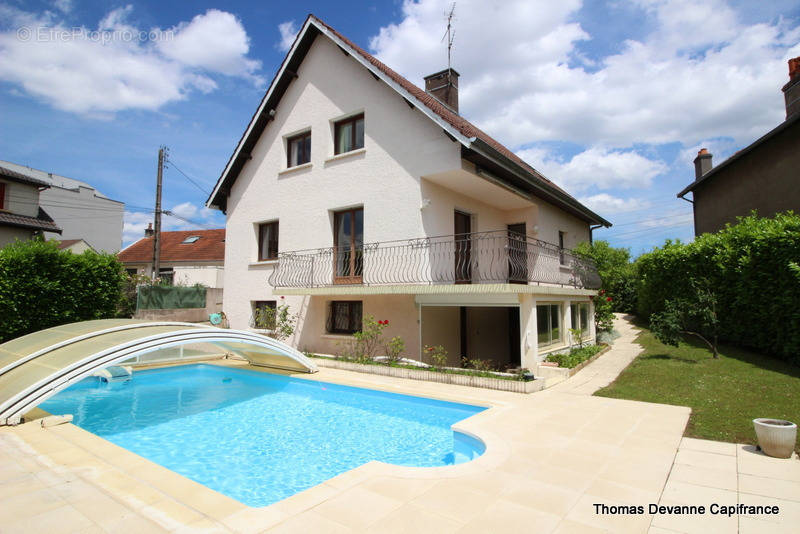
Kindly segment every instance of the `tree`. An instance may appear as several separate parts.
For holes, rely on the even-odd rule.
[[[592,243],[585,242],[578,244],[574,251],[579,257],[590,260],[594,263],[602,280],[601,289],[605,291],[604,296],[612,299],[610,308],[612,312],[633,313],[636,307],[637,283],[637,278],[635,265],[631,261],[630,249],[612,247],[607,241],[599,240]]]
[[[707,280],[691,280],[694,293],[665,301],[663,312],[654,313],[650,319],[650,329],[658,340],[667,345],[678,346],[682,335],[693,335],[705,342],[713,353],[713,359],[719,359],[717,346],[719,326],[719,319],[717,313],[718,304],[717,297]]]

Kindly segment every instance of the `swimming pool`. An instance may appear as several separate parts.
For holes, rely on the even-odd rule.
[[[486,408],[276,375],[264,372],[200,364],[134,372],[132,381],[107,384],[96,378],[85,379],[44,402],[40,407],[53,414],[74,414],[73,423],[116,444],[250,506],[266,506],[372,460],[407,466],[442,466],[468,461],[482,454],[484,447],[480,441],[450,429],[451,425]]]

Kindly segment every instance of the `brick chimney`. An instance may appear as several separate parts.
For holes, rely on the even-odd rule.
[[[154,233],[154,231],[152,227],[152,223],[148,223],[148,227],[145,229],[144,234],[145,237],[153,237]]]
[[[425,91],[436,98],[456,113],[458,113],[458,85],[459,73],[451,68],[449,68],[425,77]]]
[[[712,169],[712,154],[708,152],[707,148],[702,148],[698,153],[697,157],[694,160],[696,180],[700,180],[702,176]]]
[[[800,55],[788,61],[790,81],[782,88],[785,97],[786,115],[787,120],[799,114],[800,114]]]

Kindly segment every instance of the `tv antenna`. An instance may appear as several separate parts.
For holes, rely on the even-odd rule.
[[[442,41],[447,40],[447,65],[449,70],[451,67],[451,51],[455,35],[455,31],[452,27],[452,23],[454,19],[454,14],[456,2],[452,2],[449,13],[446,13],[447,21],[447,27],[446,31],[441,40]]]

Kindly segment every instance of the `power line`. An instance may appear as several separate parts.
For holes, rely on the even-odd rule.
[[[211,193],[207,190],[196,181],[178,167],[174,162],[174,161],[168,158],[166,161],[167,164],[170,165],[182,175],[191,183],[196,187],[202,192],[208,196]]]

